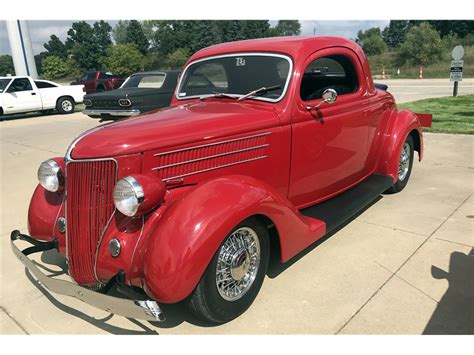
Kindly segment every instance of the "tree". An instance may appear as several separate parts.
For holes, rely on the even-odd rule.
[[[68,57],[68,51],[66,45],[54,34],[50,36],[50,40],[46,43],[44,43],[44,47],[48,52],[49,55],[51,55],[59,57],[65,59]]]
[[[112,45],[111,33],[112,29],[109,23],[102,20],[94,23],[93,28],[93,36],[98,48],[98,57],[102,57],[106,52],[108,47]]]
[[[392,48],[398,47],[404,40],[407,33],[409,29],[409,21],[405,20],[391,20],[388,26],[383,30],[382,35],[383,39],[388,46]]]
[[[8,55],[0,55],[0,76],[4,76],[8,74],[15,75],[15,74],[12,56]]]
[[[426,65],[442,58],[443,50],[443,45],[439,33],[427,23],[423,22],[418,26],[412,27],[407,34],[405,41],[400,48],[399,58],[402,63],[406,62],[410,62],[414,64],[421,64]]]
[[[99,53],[98,43],[95,41],[93,28],[89,24],[84,21],[74,22],[71,28],[67,31],[68,37],[66,40],[66,44],[70,49],[72,56],[83,70],[95,70],[98,66],[98,51]]]
[[[363,48],[364,52],[368,55],[375,55],[380,54],[386,50],[386,44],[382,38],[380,28],[376,27],[369,29],[365,31],[359,31],[357,37],[356,42]]]
[[[51,80],[65,77],[68,73],[68,66],[66,60],[58,56],[53,55],[49,55],[43,59],[42,64],[42,75],[47,79]]]
[[[127,76],[136,71],[142,70],[143,62],[143,56],[135,46],[130,44],[121,44],[117,45],[111,46],[106,50],[106,56],[101,58],[101,63],[104,70],[112,72],[118,75]]]
[[[434,27],[439,33],[443,37],[450,34],[456,35],[461,38],[465,37],[466,35],[474,33],[474,21],[470,20],[429,20],[428,23]]]
[[[165,64],[169,69],[181,69],[184,65],[188,59],[190,55],[187,49],[183,48],[179,48],[172,53],[171,53],[166,57]]]
[[[216,22],[217,24],[222,42],[227,42],[236,41],[244,39],[242,21],[238,20],[221,20]]]
[[[127,29],[129,21],[127,20],[119,20],[117,24],[115,26],[112,31],[112,36],[116,44],[126,44],[127,37]]]
[[[107,48],[112,44],[111,37],[111,26],[105,21],[102,20],[98,22],[95,22],[93,26],[84,21],[74,22],[68,32],[68,37],[66,40],[66,45],[70,50],[72,56],[83,70],[94,70],[99,69],[99,58],[103,57],[106,53]]]
[[[275,27],[276,32],[278,36],[293,36],[300,35],[301,33],[301,25],[299,21],[297,20],[279,20],[276,26]]]
[[[142,54],[146,54],[148,50],[149,46],[149,42],[145,34],[139,21],[135,20],[130,20],[126,28],[125,35],[125,44],[134,44]]]
[[[262,38],[268,36],[269,32],[270,25],[268,20],[242,20],[243,27],[242,31],[244,39]]]
[[[190,21],[186,21],[183,25],[184,35],[187,39],[188,45],[184,48],[188,48],[191,53],[193,53],[201,49],[214,44],[220,43],[221,39],[218,32],[218,27],[216,21],[202,20],[194,20]]]

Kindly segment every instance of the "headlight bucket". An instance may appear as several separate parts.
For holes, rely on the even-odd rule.
[[[113,193],[114,202],[117,209],[124,215],[131,217],[144,214],[152,210],[161,203],[166,192],[165,184],[157,178],[145,175],[133,175],[120,179],[115,186]]]
[[[40,185],[48,191],[53,192],[61,192],[64,187],[64,176],[63,172],[64,164],[62,160],[58,159],[50,159],[41,163],[38,169],[37,175]]]

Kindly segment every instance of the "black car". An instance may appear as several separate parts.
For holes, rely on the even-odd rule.
[[[122,85],[119,89],[108,91],[88,94],[84,96],[84,104],[86,108],[83,113],[93,118],[98,118],[102,120],[114,120],[122,117],[133,116],[160,108],[169,106],[178,80],[179,71],[155,71],[153,72],[144,72],[132,74]]]

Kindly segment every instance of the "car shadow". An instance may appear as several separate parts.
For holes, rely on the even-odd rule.
[[[449,283],[448,289],[439,302],[424,330],[422,334],[465,334],[474,335],[474,247],[467,255],[461,252],[453,252],[450,257],[449,272],[432,265],[431,269],[432,277],[438,280],[446,279]]]
[[[281,263],[280,258],[280,251],[277,243],[273,243],[271,247],[272,251],[270,255],[269,265],[267,273],[267,276],[271,278],[275,278],[296,263],[302,258],[322,244],[334,235],[361,215],[368,209],[383,198],[382,194],[373,201],[338,227],[323,237],[312,244],[295,256],[285,263]]]
[[[115,315],[111,314],[104,318],[100,319],[95,318],[68,306],[60,302],[31,275],[29,271],[25,268],[25,273],[30,282],[58,309],[71,315],[79,318],[100,329],[112,334],[121,335],[158,335],[159,333],[145,324],[148,323],[154,327],[164,329],[173,328],[185,322],[200,327],[216,327],[217,325],[208,323],[195,318],[186,308],[187,299],[175,304],[159,304],[166,318],[164,322],[147,321],[143,321],[135,319],[126,318],[132,323],[142,329],[141,331],[132,330],[112,325],[107,322]],[[314,243],[285,263],[281,263],[279,259],[279,250],[272,250],[267,276],[273,279],[289,268],[301,259],[362,214],[383,197],[380,196],[339,227]],[[40,268],[50,276],[54,277],[66,274],[67,270],[66,259],[55,250],[49,250],[41,254],[41,260],[43,264],[34,262],[36,266]],[[111,289],[110,295],[117,297],[124,297]],[[60,270],[54,270],[46,265],[59,267]]]
[[[66,116],[56,111],[54,111],[47,113],[42,113],[38,111],[39,112],[33,112],[14,114],[4,115],[0,115],[0,121],[7,121],[20,120],[32,118],[36,118],[55,116]],[[82,109],[77,109],[73,112],[75,113],[82,112]]]
[[[167,319],[163,322],[143,321],[131,318],[127,318],[130,322],[142,329],[141,331],[131,330],[106,323],[115,315],[111,314],[106,317],[99,319],[90,316],[59,301],[33,277],[33,276],[25,267],[25,274],[29,281],[58,309],[68,314],[79,318],[100,329],[115,335],[158,335],[159,333],[145,324],[149,323],[153,327],[166,329],[175,327],[185,322],[202,327],[211,327],[216,326],[201,321],[193,317],[186,309],[186,300],[182,302],[174,304],[159,304]],[[35,262],[33,263],[50,277],[55,277],[63,275],[67,273],[67,268],[66,259],[55,250],[51,250],[41,253],[41,263]],[[121,294],[113,289],[108,293],[112,296],[124,298]]]

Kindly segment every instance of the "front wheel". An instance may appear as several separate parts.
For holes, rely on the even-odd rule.
[[[189,300],[189,307],[193,314],[203,321],[220,324],[227,322],[237,317],[246,311],[255,299],[262,285],[267,270],[269,257],[269,236],[265,227],[254,218],[250,218],[237,225],[229,235],[225,238],[208,266],[204,275]]]
[[[403,190],[407,184],[411,174],[413,162],[414,154],[414,144],[412,136],[408,136],[402,147],[399,159],[398,166],[398,179],[396,183],[386,192],[391,193],[395,193],[399,192]]]
[[[64,98],[60,98],[57,103],[57,107],[56,107],[59,113],[64,114],[69,114],[74,112],[75,104],[73,100],[71,98],[67,97],[62,97]]]

